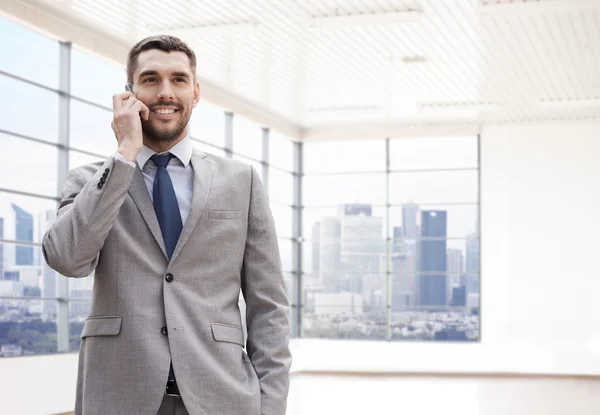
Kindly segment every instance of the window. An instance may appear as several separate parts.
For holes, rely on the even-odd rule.
[[[272,130],[269,133],[269,159],[268,161],[269,165],[283,169],[291,172],[294,168],[294,143],[287,137],[280,134]]]
[[[108,156],[112,154],[117,150],[118,146],[111,124],[113,117],[112,111],[105,110],[73,99],[71,99],[70,110],[70,147],[101,155]]]
[[[201,100],[193,110],[190,120],[189,127],[190,136],[194,139],[220,147],[225,147],[225,111],[213,105]]]
[[[71,94],[75,96],[95,103],[111,109],[113,108],[112,96],[117,93],[124,92],[127,80],[125,67],[85,52],[73,46],[71,53]]]
[[[58,149],[55,145],[44,144],[21,138],[0,133],[0,141],[5,149],[10,149],[10,157],[6,157],[0,164],[0,188],[51,196],[57,195]]]
[[[293,235],[293,208],[289,206],[276,203],[271,203],[270,206],[271,211],[274,218],[277,234],[280,237],[286,237],[291,238]]]
[[[310,337],[387,339],[404,340],[477,340],[479,336],[479,204],[478,141],[476,137],[455,138],[424,138],[388,140],[389,153],[386,157],[386,141],[356,142],[304,143],[304,163],[307,173],[303,176],[302,283],[302,318],[304,335]]]
[[[58,89],[59,77],[59,43],[29,29],[0,17],[0,39],[2,39],[2,48],[0,48],[0,70],[33,81],[51,88]],[[12,98],[8,101],[18,109],[23,109],[19,105],[15,105],[14,99],[19,99],[17,95],[11,93],[0,84],[0,90],[7,96]],[[29,96],[25,95],[30,103],[36,101]],[[4,119],[6,113],[2,112]],[[27,117],[32,113],[27,112]]]
[[[233,118],[233,152],[244,156],[258,160],[262,160],[263,148],[262,140],[263,132],[262,128],[258,125],[236,114]]]
[[[0,75],[0,89],[6,98],[0,100],[0,129],[10,132],[24,135],[54,143],[58,142],[58,107],[59,99],[58,94],[5,76]]]
[[[293,204],[293,196],[294,182],[292,174],[273,168],[269,168],[268,195],[269,193],[269,200],[281,203],[291,205]]]

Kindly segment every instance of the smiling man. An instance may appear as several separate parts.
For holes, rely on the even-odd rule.
[[[102,414],[285,415],[290,365],[288,307],[274,225],[264,188],[253,168],[239,162],[195,151],[188,135],[188,122],[201,93],[196,77],[196,56],[186,44],[172,36],[154,36],[140,41],[130,51],[127,65],[128,91],[113,95],[113,128],[117,141],[117,150],[107,161],[73,169],[68,175],[56,221],[43,238],[43,253],[48,264],[64,276],[78,278],[95,273],[91,310],[82,332],[75,413],[86,415]],[[246,303],[247,340],[244,336],[238,300],[241,289]]]

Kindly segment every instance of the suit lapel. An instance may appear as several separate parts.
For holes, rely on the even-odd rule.
[[[128,191],[139,210],[143,218],[147,224],[153,236],[167,259],[168,258],[162,235],[154,207],[143,178],[141,171],[137,165],[136,167],[135,173]]]
[[[191,209],[184,225],[177,244],[172,256],[171,261],[175,259],[181,251],[188,240],[192,232],[196,226],[205,208],[210,190],[213,170],[211,164],[206,159],[206,154],[198,151],[194,149],[191,160],[192,166],[194,170],[193,194],[192,198]]]

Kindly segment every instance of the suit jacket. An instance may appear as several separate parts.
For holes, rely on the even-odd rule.
[[[91,309],[81,335],[75,414],[88,415],[156,415],[163,398],[171,360],[185,406],[192,415],[285,415],[290,365],[288,307],[274,223],[263,186],[254,168],[235,161],[194,151],[191,161],[195,176],[191,209],[170,262],[167,256],[157,218],[140,170],[114,158],[71,170],[66,181],[56,221],[43,238],[43,252],[48,265],[66,277],[85,277],[95,270]],[[241,288],[246,304],[247,342],[244,339],[238,302]]]

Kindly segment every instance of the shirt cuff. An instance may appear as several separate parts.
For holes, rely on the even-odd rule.
[[[136,165],[134,162],[130,162],[125,160],[124,156],[119,153],[120,152],[116,152],[114,153],[113,153],[112,157],[125,163],[133,167],[137,166]]]

